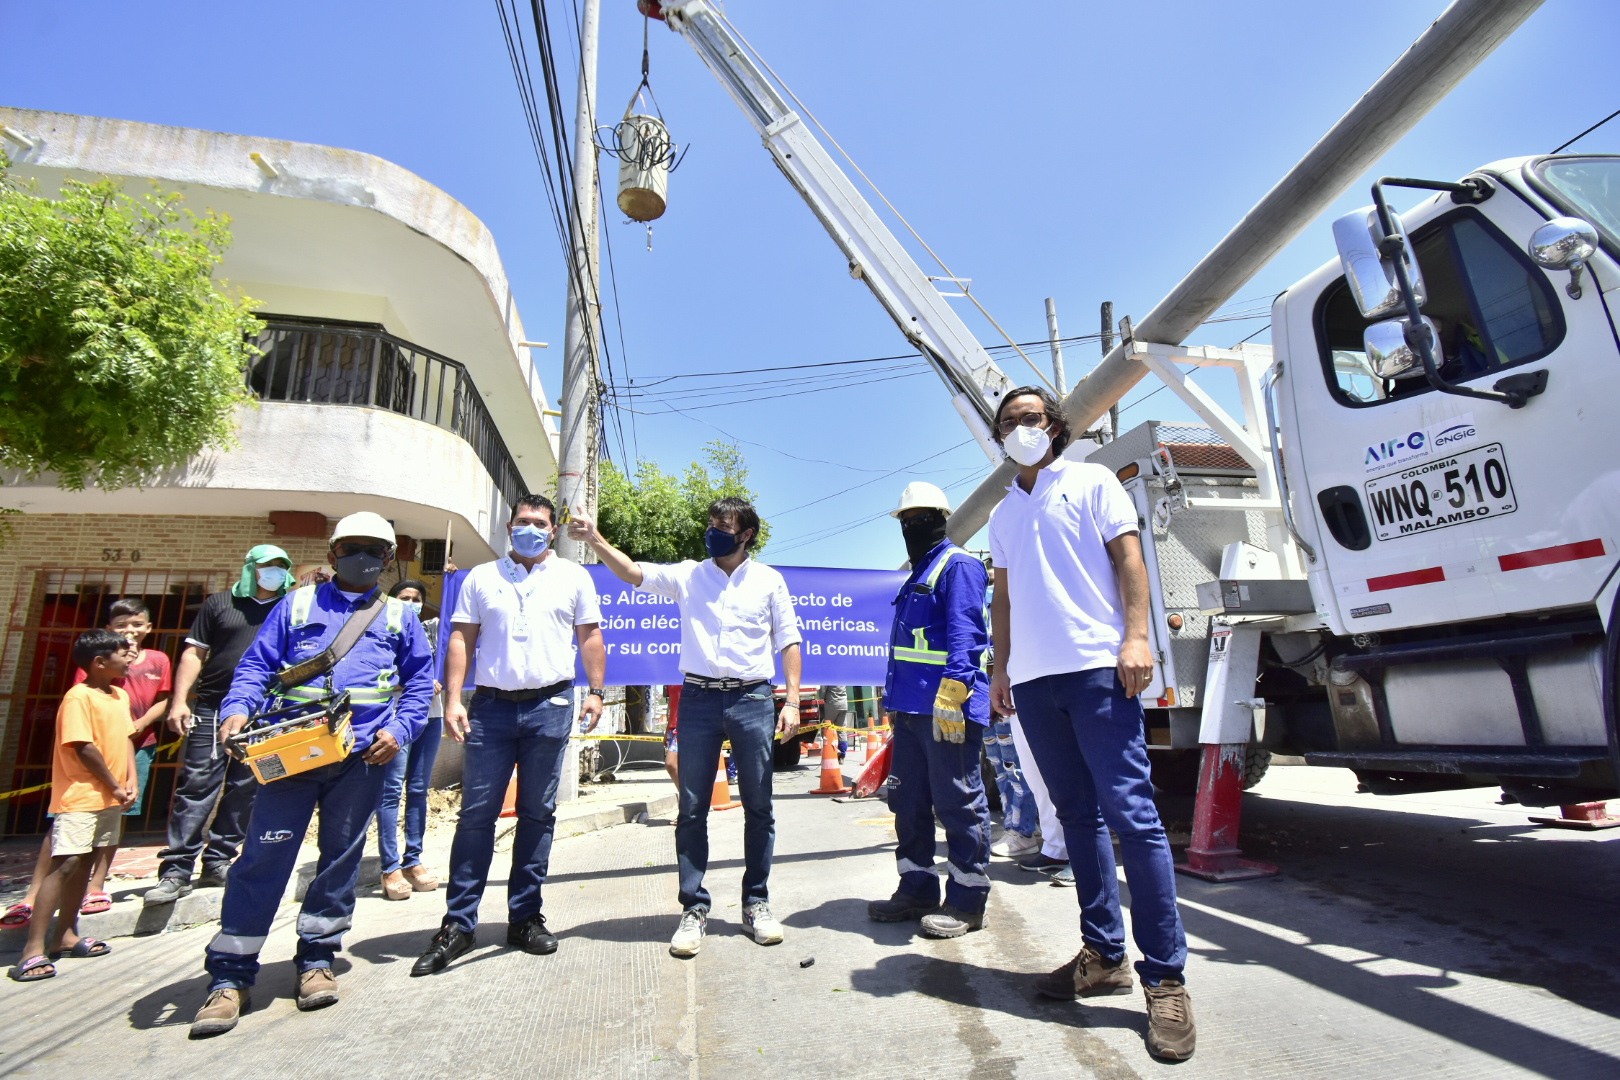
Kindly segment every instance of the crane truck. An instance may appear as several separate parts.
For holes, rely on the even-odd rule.
[[[1620,772],[1616,709],[1620,655],[1620,470],[1610,463],[1620,419],[1614,391],[1620,358],[1613,307],[1620,299],[1620,156],[1526,157],[1485,166],[1456,182],[1386,178],[1373,185],[1374,204],[1334,222],[1339,257],[1275,298],[1271,345],[1220,349],[1128,341],[1127,348],[1198,415],[1203,424],[1144,423],[1101,445],[1078,440],[1068,452],[1114,469],[1137,506],[1152,592],[1150,624],[1157,674],[1144,694],[1156,784],[1206,793],[1222,776],[1252,785],[1275,750],[1354,770],[1368,791],[1496,784],[1525,805],[1565,805],[1615,795]],[[905,335],[946,383],[957,411],[995,461],[987,423],[1010,384],[816,139],[709,0],[638,0],[640,9],[682,35],[741,107],[783,172]],[[1187,368],[1225,371],[1236,381],[1237,416],[1188,376]],[[1207,861],[1217,875],[1241,875],[1229,845]],[[1419,206],[1396,214],[1391,190],[1429,192]]]

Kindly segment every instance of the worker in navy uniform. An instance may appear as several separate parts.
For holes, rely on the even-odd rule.
[[[318,863],[297,920],[298,1008],[305,1011],[337,1003],[338,989],[331,963],[352,920],[356,886],[369,821],[376,808],[389,762],[423,730],[434,686],[431,651],[417,615],[398,599],[378,597],[378,579],[395,555],[395,533],[387,519],[364,511],[341,519],[332,536],[329,554],[336,580],[297,589],[279,603],[243,656],[221,710],[220,738],[223,745],[259,711],[348,691],[355,746],[345,759],[263,784],[255,800],[243,853],[228,873],[219,932],[207,946],[205,966],[211,978],[208,997],[191,1026],[192,1037],[228,1032],[249,1008],[249,992],[259,968],[258,957],[292,873],[313,813],[319,808]],[[355,613],[369,621],[362,635],[328,672],[294,687],[273,692],[279,671],[321,655]],[[368,610],[375,600],[383,606],[373,614]]]
[[[899,519],[912,570],[898,594],[884,699],[893,721],[890,806],[895,816],[899,886],[891,898],[868,903],[869,918],[885,923],[920,919],[922,934],[938,938],[954,938],[982,928],[989,891],[990,821],[978,755],[989,716],[989,680],[982,666],[987,640],[984,612],[988,576],[981,562],[945,538],[949,504],[942,490],[931,483],[913,482],[905,488],[893,516]],[[936,812],[945,829],[949,872],[941,907],[939,877],[934,871]]]

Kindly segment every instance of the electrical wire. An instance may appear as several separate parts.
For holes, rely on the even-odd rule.
[[[1620,110],[1617,110],[1565,142],[1551,152],[1553,154],[1558,154],[1576,142],[1600,128],[1620,115]]]
[[[786,510],[774,511],[770,514],[770,518],[777,519],[849,493],[900,473],[909,471],[937,458],[974,443],[971,438],[900,467],[893,469],[861,482]]]

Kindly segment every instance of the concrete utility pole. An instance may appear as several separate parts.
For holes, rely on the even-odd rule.
[[[565,334],[558,489],[558,504],[596,515],[598,487],[597,452],[600,427],[598,356],[600,337],[599,273],[599,225],[597,209],[597,153],[594,135],[599,0],[585,0],[580,32],[581,50],[573,166],[574,205],[570,217],[572,271],[569,276]],[[586,545],[559,535],[556,545],[562,555],[576,561],[593,561]]]
[[[1383,74],[1363,96],[1135,328],[1135,342],[1178,345],[1331,204],[1540,6],[1541,0],[1455,0]],[[1071,430],[1085,430],[1148,373],[1147,367],[1130,356],[1130,340],[1115,348],[1063,401]],[[962,502],[950,518],[949,537],[965,544],[986,522],[1012,480],[1016,468],[1006,460]]]
[[[1068,389],[1054,299],[1049,297],[1045,299],[1045,305],[1054,378],[1054,386],[1059,397],[1067,395]]]

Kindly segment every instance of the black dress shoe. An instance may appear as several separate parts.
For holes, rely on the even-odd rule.
[[[509,945],[516,946],[531,954],[544,955],[555,952],[558,947],[558,938],[547,930],[544,915],[538,913],[531,917],[512,924],[508,928],[507,941]]]
[[[471,949],[475,942],[475,935],[446,922],[434,936],[427,951],[420,956],[411,969],[411,976],[416,977],[437,973],[445,968],[451,962]]]

